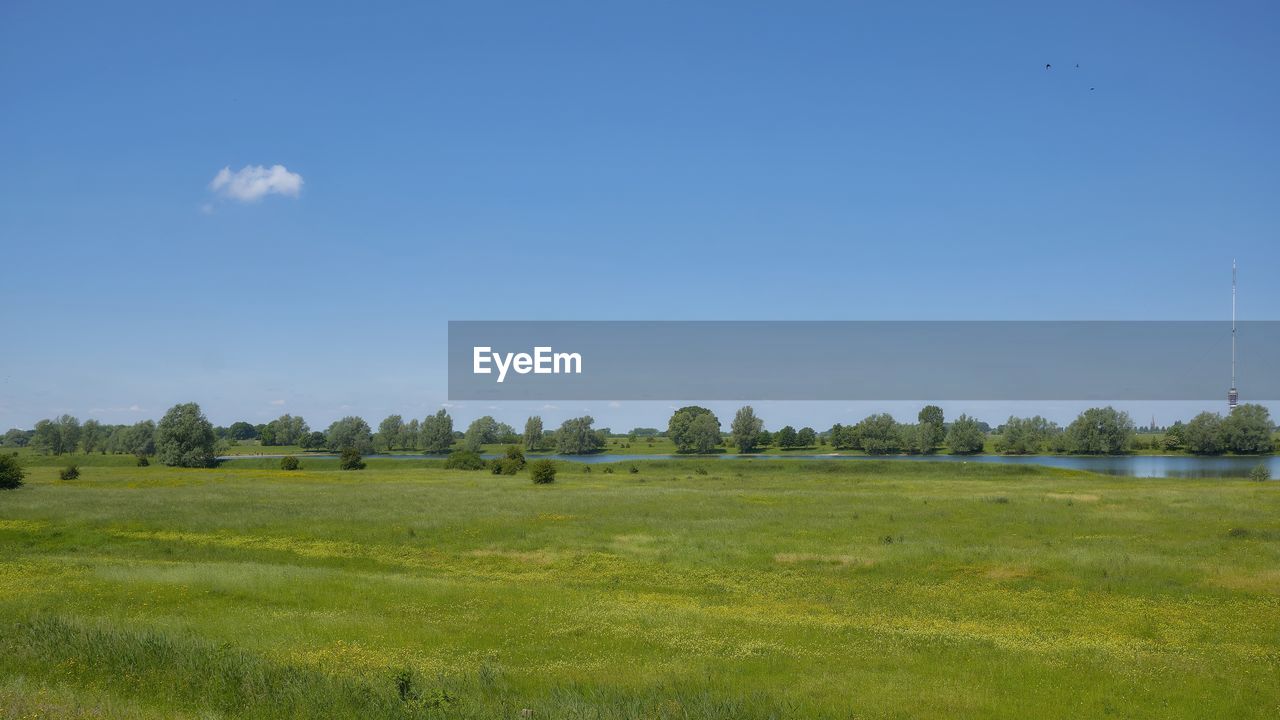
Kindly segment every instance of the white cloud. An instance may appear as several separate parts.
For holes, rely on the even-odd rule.
[[[611,408],[619,408],[621,407],[621,403],[617,401],[612,401],[608,403],[608,407]]]
[[[92,408],[88,411],[95,414],[98,413],[113,413],[136,412],[145,412],[145,409],[137,404],[133,404],[126,407],[115,406],[117,407],[104,407]]]
[[[271,400],[269,404],[276,406],[281,406],[285,404],[285,400],[281,399]]]
[[[304,181],[300,174],[288,171],[285,166],[277,164],[269,168],[259,165],[246,166],[237,172],[230,171],[229,167],[223,167],[209,184],[210,190],[224,198],[246,202],[256,201],[269,194],[277,194],[294,197],[298,196]]]

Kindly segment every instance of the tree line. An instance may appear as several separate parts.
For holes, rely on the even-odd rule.
[[[770,448],[786,450],[822,447],[875,454],[978,454],[990,449],[1001,454],[1069,453],[1074,454],[1120,454],[1137,449],[1179,451],[1202,455],[1270,453],[1275,449],[1275,426],[1265,406],[1245,403],[1226,416],[1208,412],[1166,428],[1158,439],[1140,440],[1130,415],[1111,407],[1089,408],[1064,428],[1042,417],[1012,417],[996,428],[963,414],[948,423],[940,406],[927,405],[918,412],[915,424],[899,422],[887,413],[873,414],[854,424],[836,424],[824,432],[787,425],[770,433],[750,405],[738,409],[726,433],[712,409],[687,405],[674,411],[665,430],[638,427],[625,436],[630,439],[668,437],[679,453],[702,454],[730,450],[751,454]],[[445,454],[458,449],[478,454],[486,444],[521,445],[528,451],[580,455],[602,451],[613,434],[608,428],[596,429],[592,416],[567,419],[557,429],[545,430],[540,415],[527,418],[522,432],[490,415],[475,419],[463,430],[455,430],[453,417],[444,408],[420,420],[391,415],[381,421],[376,431],[362,418],[351,415],[332,422],[324,431],[312,430],[303,417],[287,414],[257,426],[243,421],[215,428],[193,402],[172,407],[158,423],[148,420],[129,425],[110,425],[66,415],[39,421],[32,430],[10,429],[0,441],[5,447],[29,447],[44,454],[89,453],[133,454],[141,458],[156,456],[166,463],[200,467],[208,464],[233,441],[257,440],[261,445],[364,454],[393,451]]]

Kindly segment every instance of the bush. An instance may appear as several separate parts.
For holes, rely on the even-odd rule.
[[[446,469],[475,470],[479,470],[485,467],[485,463],[479,454],[468,450],[459,450],[450,454],[445,463]]]
[[[504,459],[508,464],[515,466],[515,470],[506,474],[512,474],[525,467],[526,461],[524,453],[520,446],[515,445],[511,445],[506,448]]]
[[[23,485],[23,480],[25,476],[25,472],[17,460],[16,453],[12,454],[0,454],[0,489],[15,489]]]
[[[554,463],[549,460],[537,460],[529,465],[531,478],[535,484],[546,484],[554,482],[556,473],[556,468]]]
[[[510,458],[495,458],[489,462],[489,467],[493,475],[516,475],[523,466],[523,462],[518,462]]]
[[[280,466],[282,470],[289,471],[294,471],[300,469],[300,462],[294,455],[287,455],[281,458]],[[356,459],[359,459],[358,454]]]
[[[346,448],[341,451],[340,462],[340,470],[360,470],[365,469],[366,465],[362,458],[361,454],[354,448]]]
[[[64,481],[77,479],[79,477],[80,473],[78,466],[74,464],[70,464],[60,471],[59,478]]]
[[[629,466],[629,473],[634,474],[638,474],[639,472],[639,468],[635,465],[633,464]]]
[[[1271,479],[1271,474],[1269,468],[1265,465],[1260,463],[1251,470],[1249,474],[1249,479],[1256,481],[1267,481]]]
[[[150,463],[147,455],[143,454],[137,454],[136,467],[148,467]]]

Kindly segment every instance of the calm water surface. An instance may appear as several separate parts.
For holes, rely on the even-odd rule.
[[[967,457],[946,455],[924,456],[882,456],[878,457],[810,454],[747,456],[728,454],[701,457],[643,454],[602,454],[589,456],[539,455],[534,457],[594,464],[674,459],[685,460],[717,458],[726,461],[748,461],[772,459],[791,460],[795,459],[857,462],[869,460],[886,460],[896,462],[947,462],[1040,465],[1058,468],[1089,471],[1113,475],[1149,478],[1212,478],[1243,477],[1260,464],[1269,468],[1273,478],[1280,478],[1280,456],[1255,457],[1131,456],[1092,457],[1047,455],[1027,456],[980,455]],[[418,459],[444,456],[400,455],[371,455],[365,457],[395,459]],[[266,456],[230,456],[226,459],[241,457],[270,457]],[[313,455],[309,457],[336,457]],[[497,455],[484,455],[489,459]]]

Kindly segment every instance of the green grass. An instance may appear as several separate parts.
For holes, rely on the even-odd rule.
[[[212,471],[141,467],[82,457],[79,481],[57,481],[59,462],[31,463],[27,487],[0,496],[0,717],[207,718],[385,717],[516,718],[525,707],[537,718],[1275,717],[1280,711],[1280,483],[1124,479],[1017,466],[877,462],[651,461],[591,467],[562,463],[556,484],[536,487],[527,478],[444,470],[438,460],[372,460],[364,472],[338,472],[335,460],[303,458],[303,471],[283,473],[270,458],[234,460]],[[410,678],[407,700],[396,689],[401,673]]]

